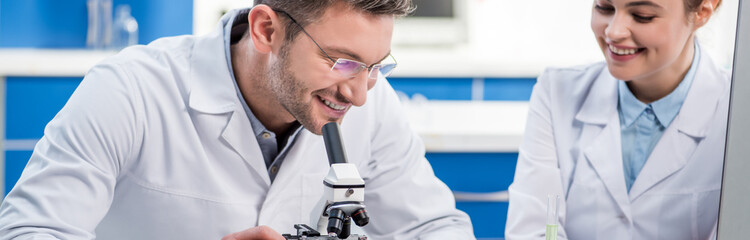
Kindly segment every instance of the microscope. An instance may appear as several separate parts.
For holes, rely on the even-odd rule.
[[[367,240],[365,235],[351,234],[351,225],[352,221],[358,226],[365,226],[370,221],[364,205],[364,181],[360,176],[356,166],[347,160],[338,126],[336,122],[330,122],[321,127],[330,167],[328,174],[323,181],[324,189],[323,196],[312,213],[311,222],[315,229],[305,224],[295,224],[294,226],[297,231],[297,235],[283,234],[286,239],[301,239],[316,240],[320,239],[333,240],[337,239],[360,240]]]

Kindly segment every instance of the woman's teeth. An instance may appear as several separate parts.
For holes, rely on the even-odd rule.
[[[609,49],[614,53],[618,55],[628,55],[633,54],[639,50],[635,48],[627,49],[621,49],[617,48],[612,45],[609,45]]]
[[[341,106],[333,103],[327,100],[320,97],[319,98],[320,100],[324,102],[327,106],[335,110],[342,110],[346,109],[346,106]]]

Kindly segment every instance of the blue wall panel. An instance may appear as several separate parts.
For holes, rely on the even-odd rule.
[[[64,105],[82,79],[73,77],[63,78],[35,77],[8,77],[6,80],[6,139],[37,139],[42,137],[44,127],[57,113]]]
[[[472,86],[475,82],[470,78],[395,78],[389,78],[389,81],[395,90],[403,92],[412,97],[416,92],[426,96],[430,100],[472,100]],[[482,88],[483,100],[504,101],[529,101],[533,87],[536,82],[535,78],[488,78],[481,80]]]
[[[517,153],[427,153],[426,156],[433,168],[437,177],[447,184],[453,191],[472,192],[476,193],[502,191],[507,190],[513,179],[518,155]],[[492,238],[503,237],[508,207],[508,202],[457,202],[457,207],[471,216],[476,238]]]
[[[126,4],[130,5],[133,16],[139,24],[139,44],[147,44],[160,37],[192,34],[193,26],[193,0],[113,0],[113,5]],[[248,7],[251,3],[248,1]]]
[[[504,232],[507,218],[508,206],[508,202],[457,202],[456,207],[460,210],[466,212],[470,217],[473,226],[475,237],[480,238],[500,238],[504,237]]]
[[[84,47],[87,22],[86,0],[11,0],[2,2],[0,6],[0,47],[46,47],[50,48],[71,47]]]
[[[518,101],[529,101],[533,87],[537,80],[533,78],[489,78],[484,80],[484,100]]]
[[[517,153],[427,153],[426,157],[432,165],[435,171],[437,176],[455,191],[476,192],[488,192],[506,190],[512,181],[518,155]]]
[[[401,78],[393,77],[388,79],[388,80],[395,90],[406,93],[411,98],[415,93],[419,93],[425,96],[429,100],[471,100],[472,94],[472,78]]]
[[[4,197],[9,192],[16,183],[20,176],[27,163],[30,158],[32,151],[5,151],[5,159],[6,163],[5,168],[6,173],[4,177],[5,188]]]
[[[0,47],[27,47],[50,48],[84,48],[86,44],[86,39],[88,20],[86,0],[5,0],[0,6]],[[193,0],[113,0],[113,18],[115,9],[118,4],[130,4],[132,11],[131,13],[139,24],[139,44],[146,44],[160,37],[192,33],[193,17]]]

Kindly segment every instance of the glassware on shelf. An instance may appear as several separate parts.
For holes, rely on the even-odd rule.
[[[118,5],[116,11],[112,34],[112,39],[111,48],[116,49],[121,49],[131,45],[134,45],[138,43],[138,24],[134,17],[131,14],[131,10],[129,5]]]
[[[111,39],[112,17],[112,0],[87,0],[88,20],[88,27],[86,45],[87,47],[95,49],[103,49],[110,45]]]

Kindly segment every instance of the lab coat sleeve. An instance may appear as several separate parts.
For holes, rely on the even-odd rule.
[[[565,196],[562,190],[561,172],[559,168],[551,114],[552,104],[550,87],[553,83],[551,78],[554,73],[549,69],[539,77],[537,83],[534,87],[530,101],[526,127],[522,142],[519,148],[519,156],[513,182],[509,188],[509,207],[505,235],[505,239],[545,239],[547,200],[547,194],[560,194],[559,208],[559,216],[558,239],[566,239],[563,221],[565,214]]]
[[[134,143],[136,139],[135,103],[126,74],[116,63],[98,65],[91,69],[64,107],[45,128],[43,138],[38,142],[30,159],[15,187],[10,192],[0,207],[0,239],[94,239],[96,226],[107,212],[111,203],[116,180],[123,160],[128,158],[137,147]]]
[[[366,191],[365,202],[372,221],[364,228],[371,239],[474,239],[472,226],[468,215],[456,209],[452,193],[446,185],[435,176],[431,167],[425,157],[424,145],[419,137],[410,127],[403,110],[393,89],[384,79],[380,79],[373,90],[376,94],[369,101],[376,101],[377,105],[375,112],[377,120],[372,136],[372,158],[367,164],[370,173],[366,175]]]

